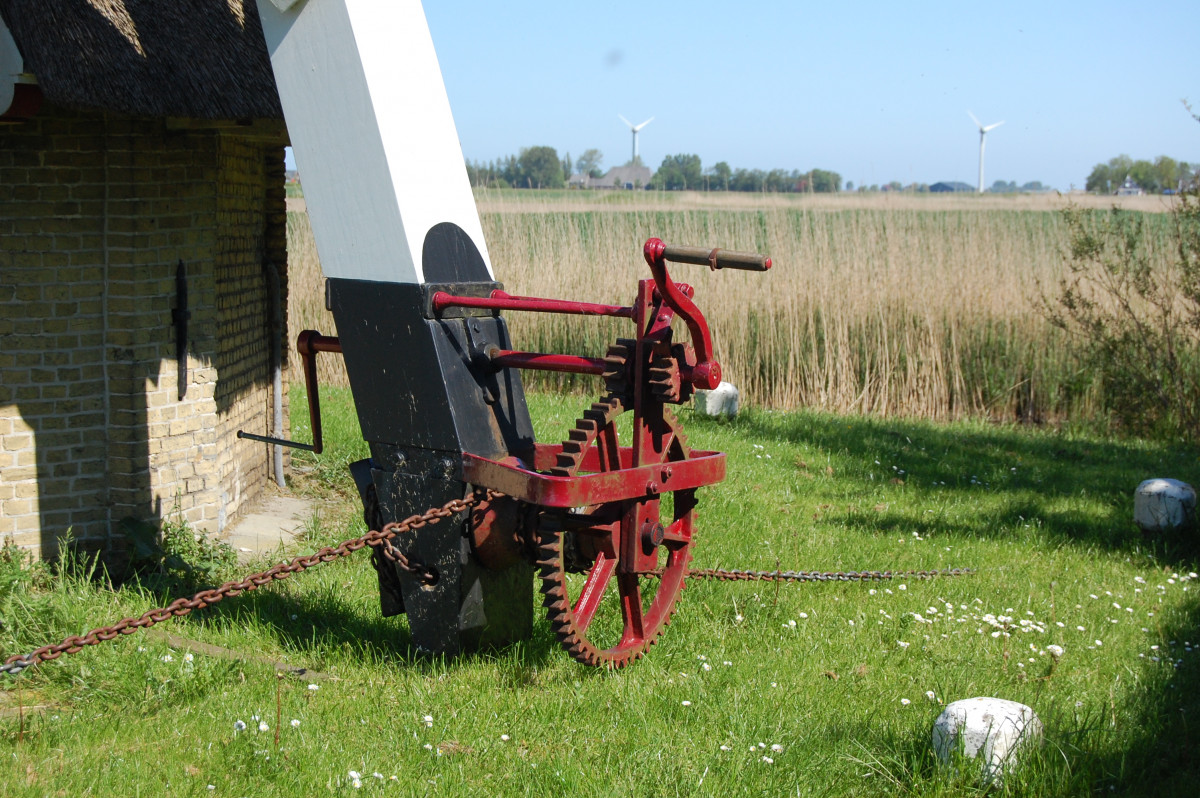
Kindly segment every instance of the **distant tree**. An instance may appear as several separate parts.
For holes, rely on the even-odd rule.
[[[732,171],[727,162],[722,161],[715,164],[712,168],[712,175],[713,179],[712,188],[718,190],[729,190]]]
[[[1110,167],[1106,164],[1096,164],[1086,179],[1085,188],[1089,193],[1108,194],[1113,193],[1113,178]]]
[[[1010,181],[996,180],[988,190],[992,193],[1016,193],[1018,189],[1015,181]]]
[[[840,191],[842,178],[838,173],[821,169],[814,169],[811,171],[812,191],[823,193],[835,193]]]
[[[516,156],[510,155],[500,161],[498,171],[499,177],[509,186],[520,186],[524,183]]]
[[[1031,181],[1022,185],[1019,189],[1023,192],[1037,193],[1051,190],[1039,181]]]
[[[668,190],[683,190],[690,189],[697,190],[703,187],[703,179],[700,156],[692,154],[679,154],[665,157],[658,171],[653,178],[653,184],[656,188]]]
[[[781,192],[793,190],[795,185],[796,181],[791,179],[787,172],[782,169],[773,169],[766,174],[764,181],[763,190],[769,192]]]
[[[1106,164],[1097,164],[1090,173],[1085,184],[1086,191],[1104,194],[1115,193],[1127,176],[1131,176],[1131,171],[1134,163],[1130,156],[1123,154],[1110,159]]]
[[[573,172],[572,170],[573,166],[570,154],[567,152],[562,162],[562,166],[564,178],[569,179]]]
[[[1179,162],[1163,154],[1154,160],[1154,169],[1162,190],[1168,189],[1177,190],[1186,182],[1192,170],[1187,162]]]
[[[1114,191],[1122,183],[1126,176],[1130,173],[1134,163],[1133,159],[1124,153],[1109,160],[1108,165],[1113,179],[1115,183],[1113,187]]]
[[[589,175],[595,179],[603,175],[599,168],[603,158],[602,152],[595,148],[591,148],[586,150],[580,155],[575,164],[579,173]]]
[[[564,184],[562,165],[554,148],[547,146],[538,146],[523,149],[517,161],[518,178],[516,185],[531,188],[561,188]]]
[[[731,178],[730,185],[731,190],[738,191],[748,191],[759,192],[763,190],[765,175],[761,170],[753,169],[755,170],[737,169],[733,174]]]
[[[1160,193],[1162,186],[1153,163],[1140,158],[1131,165],[1128,175],[1138,186],[1150,193]]]
[[[1127,177],[1144,190],[1154,193],[1185,188],[1190,184],[1195,168],[1187,163],[1178,161],[1166,155],[1160,155],[1152,162],[1144,159],[1134,160],[1123,153],[1104,164],[1095,164],[1085,184],[1087,191],[1104,194],[1116,193]]]
[[[846,186],[846,191],[854,191],[855,185],[853,181],[847,181]]]

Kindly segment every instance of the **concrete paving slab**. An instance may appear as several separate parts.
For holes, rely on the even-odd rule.
[[[313,514],[315,505],[311,501],[293,496],[271,495],[258,500],[243,517],[222,534],[221,540],[234,548],[240,561],[246,561],[260,554],[274,552],[293,543]]]

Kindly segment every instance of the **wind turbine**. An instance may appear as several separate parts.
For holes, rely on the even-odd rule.
[[[617,116],[631,129],[632,137],[632,158],[631,163],[638,164],[638,132],[652,121],[654,116],[637,125],[630,122],[621,115]]]
[[[968,110],[967,113],[979,128],[980,136],[979,171],[978,193],[984,192],[984,156],[985,138],[987,133],[1003,124],[1003,121],[987,126],[982,125],[976,117]]]

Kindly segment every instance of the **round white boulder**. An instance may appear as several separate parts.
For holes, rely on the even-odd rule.
[[[1005,773],[1018,765],[1017,751],[1028,743],[1041,739],[1043,726],[1031,707],[1016,702],[992,697],[977,697],[956,701],[947,705],[934,724],[932,732],[932,743],[938,758],[945,763],[950,763],[957,752],[969,759],[981,759],[982,778],[986,782],[1000,781]]]
[[[694,400],[695,408],[699,413],[709,416],[727,416],[731,418],[737,415],[739,408],[739,393],[737,388],[729,382],[721,381],[715,390],[696,390]]]
[[[1134,521],[1144,532],[1166,532],[1190,526],[1194,522],[1196,507],[1196,491],[1189,485],[1178,480],[1158,478],[1144,481],[1135,490]]]

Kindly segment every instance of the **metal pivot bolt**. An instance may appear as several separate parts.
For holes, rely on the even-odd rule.
[[[648,554],[652,552],[663,543],[665,536],[665,529],[660,522],[647,521],[643,524],[642,535],[642,539],[644,551]]]

